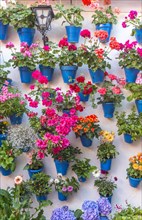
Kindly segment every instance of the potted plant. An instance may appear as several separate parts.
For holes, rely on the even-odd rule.
[[[100,215],[100,220],[108,220],[108,214],[109,216],[112,210],[112,207],[110,203],[107,198],[102,198],[104,197],[100,198],[97,202]]]
[[[112,159],[116,157],[118,153],[114,144],[113,145],[114,136],[114,132],[104,131],[104,130],[100,132],[100,135],[101,143],[98,147],[97,152],[97,158],[100,160],[101,170],[108,171],[112,168],[111,167]]]
[[[131,42],[131,44],[129,40],[122,44],[121,42],[120,47],[120,52],[118,57],[116,58],[119,59],[119,66],[123,68],[124,68],[126,78],[126,82],[129,83],[135,82],[136,79],[138,74],[142,68],[142,63],[141,48],[138,46],[136,41]]]
[[[131,92],[131,95],[128,96],[127,99],[129,102],[133,100],[134,98],[138,112],[139,113],[141,113],[142,111],[142,84],[132,83],[130,83],[126,85],[125,88]]]
[[[100,197],[104,197],[108,198],[108,199],[111,204],[111,200],[112,198],[113,192],[117,186],[114,181],[110,179],[110,180],[106,178],[108,177],[100,177],[100,178],[95,180],[94,185],[95,186],[98,188],[99,189],[97,189],[100,195]],[[116,181],[117,179],[115,176],[114,180]]]
[[[0,64],[0,89],[4,86],[2,85],[6,85],[9,84],[7,85],[11,84],[12,80],[7,78],[7,77],[10,72],[10,71],[6,69],[11,66],[10,65],[8,62],[4,62],[3,64]]]
[[[13,148],[10,142],[9,142],[5,140],[2,144],[0,148],[0,168],[2,175],[7,176],[9,175],[15,170],[16,166],[16,157],[20,155],[21,153],[22,152],[18,149]]]
[[[5,40],[7,39],[8,29],[10,21],[10,4],[6,4],[6,3],[4,0],[2,3],[1,1],[0,10],[0,31],[1,29],[0,36],[0,40]]]
[[[91,81],[85,82],[85,77],[81,75],[82,76],[78,76],[75,81],[73,85],[72,83],[70,86],[70,89],[79,95],[80,99],[80,101],[87,102],[89,98],[89,96],[91,96],[91,100],[95,99],[94,98],[94,97],[97,87],[90,82]]]
[[[107,78],[101,86],[101,87],[98,88],[97,92],[99,93],[99,97],[96,99],[98,100],[97,104],[102,104],[104,115],[105,118],[112,118],[115,110],[115,107],[120,106],[121,106],[121,102],[124,98],[124,96],[120,87],[120,85],[118,81],[118,79],[115,75],[111,74],[107,74]]]
[[[24,170],[28,170],[29,177],[32,178],[33,175],[35,174],[43,171],[44,165],[42,161],[42,159],[38,153],[37,151],[33,150],[27,154],[28,160],[28,161],[25,167],[24,166]]]
[[[90,172],[91,173],[96,170],[97,170],[97,167],[95,166],[90,165],[90,159],[85,158],[82,160],[76,159],[74,164],[72,165],[72,169],[76,174],[78,178],[79,181],[81,182],[85,182],[87,178],[91,177],[90,176]]]
[[[127,115],[126,116],[126,112],[123,112],[120,114],[119,115],[117,111],[116,114],[117,124],[118,130],[118,135],[124,134],[124,139],[126,143],[131,143],[136,140],[140,138],[141,138],[142,134],[142,114],[138,115],[136,114],[136,110],[133,108],[131,113]]]
[[[85,147],[89,147],[93,144],[92,143],[94,137],[98,138],[99,137],[99,133],[101,129],[98,123],[99,122],[98,117],[94,114],[90,115],[89,115],[85,117],[78,117],[78,119],[77,124],[73,127],[73,131],[75,132],[76,137],[80,137],[82,145]]]
[[[58,215],[59,219],[62,219],[64,215],[66,219],[70,220],[73,219],[71,220],[76,220],[75,216],[73,211],[69,210],[69,207],[68,206],[64,206],[60,208],[57,208],[52,211],[51,220],[56,220]]]
[[[142,162],[141,164],[142,158],[142,153],[138,153],[137,155],[129,158],[129,168],[127,168],[127,178],[129,178],[129,182],[132,187],[136,188],[140,183],[142,179]]]
[[[94,11],[93,16],[92,14],[93,21],[92,19],[92,23],[96,25],[96,30],[102,30],[107,31],[108,35],[108,37],[104,40],[101,42],[109,42],[111,32],[113,24],[117,24],[117,15],[115,15],[119,12],[117,9],[117,12],[114,8],[114,11],[111,6],[107,6],[109,7],[99,7],[95,10]]]
[[[19,37],[21,42],[28,42],[26,43],[30,46],[32,44],[35,32],[34,25],[35,27],[35,15],[32,11],[30,7],[29,9],[26,5],[16,3],[12,8],[11,6],[10,13],[10,24],[17,30],[18,34]]]
[[[29,47],[27,43],[25,42],[21,43],[20,48],[20,52],[18,51],[12,42],[10,42],[6,44],[6,48],[7,48],[11,49],[11,53],[12,57],[9,61],[15,69],[17,66],[20,72],[20,76],[22,84],[23,83],[31,83],[32,79],[32,72],[35,70],[37,61],[36,49],[38,45],[37,44],[33,44]]]
[[[122,22],[122,27],[125,28],[126,28],[132,25],[133,27],[131,35],[134,36],[135,34],[135,37],[138,43],[141,44],[142,44],[142,28],[141,19],[141,15],[139,15],[137,11],[133,10],[131,10],[128,15],[128,16],[125,17],[125,21]]]
[[[3,139],[4,140],[6,140],[7,136],[8,127],[9,125],[8,121],[0,121],[0,148],[2,144]]]
[[[74,192],[77,192],[79,189],[79,182],[74,178],[76,177],[71,177],[70,179],[68,178],[63,178],[61,174],[58,174],[57,178],[55,180],[54,178],[54,183],[55,189],[58,193],[58,199],[61,201],[66,201],[69,195],[70,195]]]
[[[47,195],[52,192],[52,186],[51,177],[48,175],[44,173],[40,172],[41,173],[34,174],[31,179],[27,182],[29,190],[30,190],[30,192],[36,195],[36,198],[38,202],[43,202],[41,201],[47,200]]]
[[[78,7],[74,7],[76,6],[67,9],[63,7],[65,6],[63,5],[58,4],[57,3],[56,8],[59,12],[55,14],[55,19],[58,19],[63,17],[64,20],[63,23],[66,22],[70,25],[68,26],[66,26],[66,31],[68,38],[68,42],[74,43],[78,43],[79,39],[79,36],[82,25],[82,21],[84,20],[83,16],[81,14],[82,10]]]
[[[108,37],[108,33],[107,32],[102,30],[98,30],[94,32],[94,38],[92,37],[90,36],[92,35],[87,32],[91,32],[88,30],[83,30],[80,34],[85,40],[84,39],[84,44],[81,45],[83,61],[83,63],[88,65],[90,75],[93,83],[99,83],[103,82],[104,78],[104,72],[106,71],[106,67],[110,69],[111,67],[110,63],[107,61],[111,59],[108,57],[109,53],[113,50],[118,50],[120,49],[120,45],[119,44],[116,40],[116,38],[112,37],[110,40],[109,45],[104,47],[104,45],[102,44],[100,44],[99,39],[104,40]]]
[[[72,44],[68,43],[67,38],[66,39],[65,37],[61,39],[58,44],[59,48],[58,57],[58,61],[61,71],[64,83],[71,84],[69,83],[73,83],[75,78],[78,67],[82,66],[83,62],[83,56],[82,49],[79,47],[78,49],[75,44]]]
[[[13,126],[9,127],[8,132],[7,138],[12,145],[13,147],[21,149],[22,152],[27,152],[31,149],[33,149],[35,148],[35,144],[38,137],[34,131],[30,126],[22,124],[19,124],[21,125]]]
[[[8,86],[3,86],[1,91],[0,92],[0,107],[1,105],[0,111],[0,115],[4,117],[9,117],[10,119],[11,124],[13,125],[17,124],[21,124],[22,122],[23,115],[26,111],[26,104],[25,99],[21,97],[21,94],[17,88],[7,87]]]

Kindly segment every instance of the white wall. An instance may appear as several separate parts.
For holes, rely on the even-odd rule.
[[[117,133],[116,121],[115,118],[109,119],[104,118],[101,105],[98,106],[97,109],[92,109],[89,101],[85,106],[86,108],[83,113],[80,113],[80,115],[88,115],[93,113],[97,114],[100,120],[101,127],[106,130],[113,131],[117,134],[114,142],[120,154],[117,158],[113,160],[112,167],[109,176],[113,178],[113,177],[117,176],[118,178],[117,184],[118,186],[117,190],[115,190],[112,201],[113,207],[117,204],[125,206],[125,200],[135,206],[140,206],[142,201],[141,185],[136,189],[131,187],[128,182],[126,178],[126,168],[128,167],[129,161],[128,162],[129,157],[135,155],[142,150],[142,140],[137,141],[132,144],[128,144],[123,141],[123,136],[118,136]],[[93,185],[94,182],[93,177],[85,183],[81,183],[80,190],[69,198],[67,202],[60,202],[57,197],[57,192],[53,191],[49,196],[49,198],[53,203],[52,207],[46,207],[45,212],[48,220],[53,209],[64,205],[68,205],[72,209],[80,208],[84,200],[96,200],[100,197],[96,189]],[[122,12],[119,16],[119,22],[113,29],[111,36],[117,37],[118,41],[124,42],[129,39],[135,40],[135,38],[130,36],[131,28],[124,29],[121,27],[121,23],[124,19],[125,15],[133,8],[142,12],[141,1],[124,1],[126,0],[121,1],[113,1],[113,5],[121,7]],[[16,175],[23,175],[25,181],[28,177],[27,171],[23,171],[23,167],[25,166],[26,162],[26,156],[24,153],[17,161],[17,167],[14,173],[7,177],[3,177],[0,173],[0,184],[1,188],[6,188],[9,186],[13,186],[13,180]],[[85,148],[81,146],[80,140],[75,138],[75,136],[72,132],[70,135],[70,140],[73,145],[80,147],[83,153],[81,157],[86,157],[91,159],[91,163],[97,165],[99,168],[99,162],[96,157],[97,146],[99,142],[95,138],[91,148]],[[0,48],[3,52],[3,56],[6,61],[10,58],[10,54],[9,50],[5,48],[5,44],[9,41],[12,41],[19,48],[19,40],[16,31],[11,27],[10,27],[7,41],[0,42]],[[52,29],[49,33],[49,39],[57,43],[65,34],[65,30],[64,26],[61,26],[61,20],[59,21],[54,21],[52,24]],[[19,87],[23,94],[29,92],[28,85],[20,84],[20,81],[18,69],[11,69],[10,77],[13,79],[15,85]],[[56,68],[54,75],[53,80],[50,84],[50,88],[51,87],[61,86],[64,90],[68,89],[68,85],[64,84],[61,75],[59,68]],[[56,177],[56,172],[53,159],[49,157],[44,160],[45,168],[45,172],[53,177]],[[95,29],[94,25],[91,24],[91,20],[92,12],[87,11],[83,13],[85,20],[83,24],[83,28],[89,29],[93,33]],[[118,65],[118,61],[114,60],[116,52],[111,55],[113,59],[111,62],[112,67],[109,73],[111,73],[124,77],[124,73],[123,72]],[[133,102],[129,103],[124,101],[122,107],[117,110],[120,111],[125,111],[130,114],[131,107],[135,104]],[[82,66],[84,67],[79,68],[77,75],[84,74],[89,81],[90,77],[88,70],[86,66]],[[35,36],[35,42],[39,40],[42,45],[41,35],[38,31]],[[68,174],[69,178],[73,174],[69,168]],[[27,119],[25,115],[24,119],[24,123],[27,123]],[[129,93],[124,90],[125,97]],[[35,197],[34,199],[35,203],[36,203]],[[84,8],[87,10],[89,8]]]

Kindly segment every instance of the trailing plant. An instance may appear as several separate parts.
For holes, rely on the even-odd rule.
[[[129,163],[130,161],[129,166],[130,167],[126,169],[127,173],[127,179],[130,175],[130,177],[135,178],[142,178],[142,153],[138,153],[137,155],[129,158]]]
[[[136,100],[142,100],[142,84],[133,83],[130,83],[126,84],[125,88],[131,92],[132,94],[127,97],[128,102],[129,101],[132,101],[133,99]]]
[[[2,3],[4,4],[3,6],[1,1],[0,10],[0,21],[5,25],[9,24],[11,20],[10,18],[11,14],[10,12],[12,11],[9,9],[11,9],[10,6],[11,4]]]

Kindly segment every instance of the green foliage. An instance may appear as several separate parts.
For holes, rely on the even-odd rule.
[[[10,22],[11,11],[9,6],[6,8],[4,8],[0,6],[0,22],[1,20],[4,25],[11,23]]]
[[[114,182],[115,181],[109,180],[105,177],[100,177],[100,178],[95,180],[94,185],[94,186],[98,187],[98,191],[100,195],[105,197],[108,196],[112,196],[113,194],[114,189],[118,187],[117,186]]]
[[[33,170],[37,170],[43,167],[43,163],[42,160],[38,159],[37,154],[37,152],[33,152],[35,151],[31,152],[30,152],[28,156],[32,157],[30,158],[30,162],[26,164],[26,167],[25,165],[24,170],[28,170],[29,169]]]
[[[74,7],[76,6],[67,9],[63,7],[65,6],[63,5],[58,4],[57,3],[56,8],[59,12],[55,15],[55,19],[58,19],[63,17],[64,20],[63,23],[66,22],[70,24],[68,25],[78,26],[82,26],[82,22],[84,19],[82,15],[81,16],[81,12],[84,10],[82,10],[78,7]]]
[[[82,217],[83,211],[82,210],[78,209],[74,211],[74,214],[77,220],[82,220],[81,215]]]
[[[3,85],[6,80],[8,75],[10,72],[10,71],[6,69],[11,66],[10,65],[8,62],[4,62],[4,64],[0,64],[0,89],[1,89]]]
[[[82,160],[76,159],[75,162],[76,163],[72,165],[72,169],[76,174],[78,177],[88,178],[90,177],[90,173],[91,173],[98,168],[95,166],[91,166],[89,162],[90,162],[90,159],[85,158]]]
[[[142,114],[137,115],[136,112],[137,111],[133,108],[131,113],[130,114],[126,116],[126,112],[121,112],[119,116],[118,112],[116,112],[116,114],[117,124],[116,124],[118,128],[118,135],[125,134],[126,134],[126,133],[131,135],[132,136],[132,140],[136,140],[139,139],[142,135]]]
[[[107,143],[102,143],[102,144],[98,146],[97,153],[97,158],[102,162],[104,162],[108,159],[112,159],[114,158],[119,154],[116,149],[115,145],[111,144],[113,143],[105,142]]]
[[[132,94],[127,97],[127,99],[129,102],[133,100],[133,99],[136,100],[142,100],[142,84],[131,83],[127,83],[129,84],[126,84],[125,88],[131,92]]]
[[[99,9],[95,10],[93,15],[92,18],[93,18],[92,23],[96,24],[94,25],[103,24],[109,23],[113,24],[117,24],[117,17],[114,13],[111,6],[107,7],[107,8],[103,10]]]

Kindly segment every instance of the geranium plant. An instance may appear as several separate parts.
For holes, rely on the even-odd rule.
[[[142,84],[134,83],[129,83],[124,87],[131,92],[131,96],[130,94],[127,98],[128,101],[137,100],[142,100]]]
[[[10,65],[8,62],[4,62],[3,64],[0,64],[0,90],[3,86],[3,85],[7,79],[7,77],[10,72],[7,68],[11,66]]]
[[[40,158],[37,152],[38,151],[33,150],[27,154],[28,161],[25,167],[24,166],[24,170],[29,170],[27,169],[34,170],[38,170],[43,167],[43,162]]]
[[[129,166],[130,167],[126,169],[127,173],[127,179],[129,176],[133,178],[137,178],[141,179],[142,177],[142,153],[139,153],[135,156],[133,156],[129,158],[129,163],[130,161]]]

